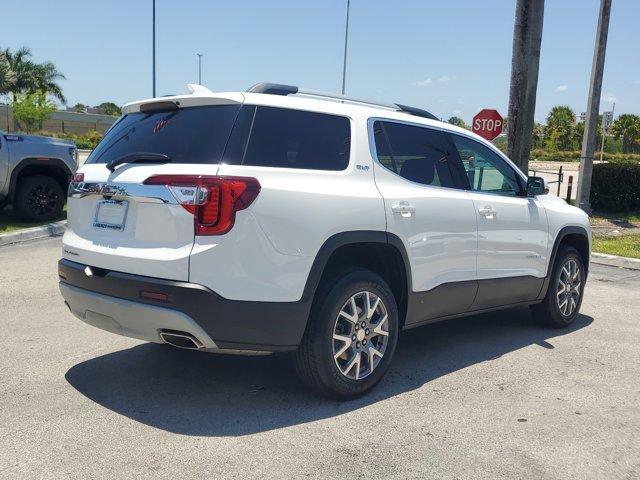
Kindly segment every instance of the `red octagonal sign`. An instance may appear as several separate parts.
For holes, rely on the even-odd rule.
[[[483,109],[473,118],[472,125],[472,131],[475,133],[488,140],[492,140],[498,136],[503,130],[503,119],[499,113],[495,110],[489,109]]]

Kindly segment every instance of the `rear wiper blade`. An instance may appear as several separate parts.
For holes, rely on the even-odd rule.
[[[133,152],[135,153],[130,153],[115,159],[106,164],[106,168],[113,172],[117,166],[128,163],[168,163],[172,160],[167,155],[158,153],[146,152]]]

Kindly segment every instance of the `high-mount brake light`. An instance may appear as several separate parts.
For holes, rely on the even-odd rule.
[[[153,175],[144,181],[144,185],[165,185],[182,207],[194,215],[195,229],[196,235],[219,235],[227,233],[234,225],[236,212],[248,208],[259,194],[261,187],[257,179],[248,177],[207,176],[188,175]]]

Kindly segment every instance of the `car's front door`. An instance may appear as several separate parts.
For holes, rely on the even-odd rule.
[[[440,129],[388,120],[371,119],[368,124],[373,142],[374,170],[376,184],[384,199],[388,232],[401,240],[408,257],[411,273],[411,283],[406,324],[426,322],[430,319],[466,312],[471,306],[477,292],[476,269],[476,213],[468,192],[459,187],[466,176],[461,166],[456,167],[452,160],[457,157],[449,140]]]
[[[539,293],[548,265],[548,225],[546,211],[537,199],[523,194],[525,181],[508,162],[487,146],[469,137],[450,133],[467,174],[470,189],[469,193],[474,205],[478,228],[478,252],[477,256],[478,292],[473,306],[474,310],[533,300]]]

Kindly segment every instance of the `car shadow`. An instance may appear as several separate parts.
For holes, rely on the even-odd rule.
[[[289,354],[263,357],[248,357],[210,354],[177,349],[164,345],[144,344],[91,359],[78,364],[69,369],[64,378],[79,392],[100,405],[122,415],[151,426],[179,434],[205,436],[236,436],[256,433],[340,415],[420,387],[432,380],[478,363],[493,359],[530,345],[552,349],[549,339],[570,334],[591,324],[594,319],[581,314],[570,327],[560,330],[542,328],[533,323],[528,308],[518,308],[437,323],[403,333],[388,374],[372,392],[356,400],[341,402],[323,398],[305,389],[296,377]]]

